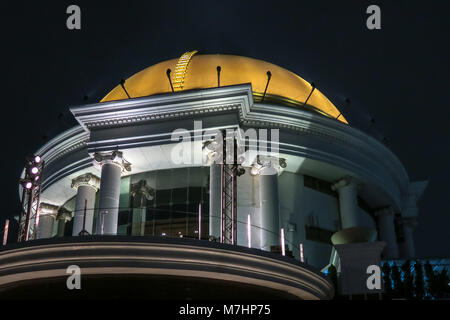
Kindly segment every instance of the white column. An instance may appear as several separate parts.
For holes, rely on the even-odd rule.
[[[37,239],[48,238],[52,237],[54,224],[58,211],[58,206],[53,205],[45,203],[40,203],[39,220],[37,230]]]
[[[358,226],[358,219],[359,209],[357,199],[357,195],[358,185],[355,179],[351,177],[345,177],[338,182],[332,186],[332,190],[338,192],[339,196],[339,202],[341,218],[341,223],[342,229],[345,229]]]
[[[406,259],[414,258],[415,256],[415,251],[413,235],[413,231],[414,229],[417,225],[416,219],[414,218],[403,218],[399,221],[402,226],[403,234],[404,238],[404,242],[400,247],[401,254],[401,258]]]
[[[221,174],[222,172],[220,164],[210,163],[210,180],[209,219],[209,234],[210,238],[216,239],[220,239],[221,221],[221,217],[220,219],[221,211]]]
[[[278,176],[286,166],[285,159],[267,156],[258,156],[256,164],[252,168],[252,174],[260,174],[260,198],[261,230],[261,249],[267,251],[271,251],[271,247],[274,246],[280,247],[280,224],[279,207],[278,184]]]
[[[92,234],[93,222],[94,215],[95,199],[96,193],[99,188],[100,184],[100,179],[92,174],[88,173],[80,176],[72,180],[72,188],[76,188],[77,192],[75,207],[73,229],[72,236],[78,236],[83,229],[83,223],[84,225],[84,230],[91,234]],[[86,207],[86,218],[85,215],[85,205]]]
[[[383,253],[385,258],[398,258],[398,248],[394,222],[394,212],[393,208],[389,207],[390,208],[384,208],[374,213],[378,217],[379,235],[381,240],[386,242],[386,246]]]
[[[209,240],[220,241],[221,229],[221,201],[222,195],[221,191],[222,175],[222,169],[221,164],[223,161],[223,138],[219,130],[217,131],[215,137],[210,140],[205,141],[203,145],[203,151],[206,162],[210,167],[209,194]]]
[[[130,164],[124,160],[122,152],[118,151],[114,151],[109,153],[96,153],[94,156],[94,164],[101,166],[101,176],[99,200],[99,212],[98,221],[96,229],[96,234],[112,235],[116,235],[117,233],[118,216],[119,208],[120,186],[121,174],[124,169],[130,171],[131,169]]]
[[[151,187],[147,186],[147,180],[141,180],[136,183],[131,185],[131,195],[133,199],[132,231],[131,230],[132,235],[143,236],[145,232],[145,227],[147,207],[147,201],[154,199],[154,191]]]

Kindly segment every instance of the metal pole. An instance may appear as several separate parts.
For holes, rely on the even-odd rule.
[[[26,229],[25,241],[28,241],[29,237],[30,225],[31,215],[32,197],[33,199],[34,188],[32,187],[27,194],[28,200],[27,206],[26,221]]]

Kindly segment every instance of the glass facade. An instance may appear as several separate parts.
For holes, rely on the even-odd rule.
[[[208,239],[209,227],[209,167],[191,167],[145,172],[122,178],[120,190],[120,204],[118,230],[118,235],[144,235],[177,237],[198,238],[201,231],[201,239]]]
[[[174,237],[199,238],[199,231],[202,239],[209,240],[209,167],[191,167],[145,172],[121,178],[120,191],[118,224],[117,235],[145,235]],[[98,221],[98,211],[99,193],[97,191],[94,214],[93,232],[95,235],[96,225]],[[72,213],[75,209],[75,203],[76,195],[65,203],[62,207]],[[66,222],[64,228],[64,236],[72,236],[73,219]]]

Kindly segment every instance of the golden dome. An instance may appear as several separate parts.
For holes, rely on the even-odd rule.
[[[167,69],[171,69],[171,78],[174,91],[178,91],[203,88],[218,87],[218,75],[217,66],[221,66],[220,75],[220,86],[224,86],[240,84],[251,83],[255,102],[261,101],[268,79],[267,71],[271,72],[271,77],[264,101],[278,103],[298,108],[312,109],[327,116],[336,118],[344,123],[348,123],[336,107],[317,89],[312,90],[311,84],[295,74],[283,68],[267,62],[251,58],[232,55],[209,54],[201,55],[194,51],[185,53],[178,59],[167,60],[146,68],[127,79],[124,85],[129,95],[133,98],[173,92],[166,74]],[[101,100],[101,102],[120,100],[128,98],[122,87],[118,85]],[[307,105],[303,104],[307,99]]]

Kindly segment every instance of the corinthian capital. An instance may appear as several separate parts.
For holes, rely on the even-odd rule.
[[[73,213],[65,208],[64,207],[60,207],[58,211],[56,219],[59,220],[70,221],[72,219],[73,215],[72,215]]]
[[[403,217],[398,219],[399,224],[408,226],[409,227],[412,229],[416,228],[417,224],[417,219],[414,217]]]
[[[134,200],[134,207],[145,207],[144,203],[145,204],[147,200],[152,200],[154,197],[154,193],[155,195],[154,189],[147,185],[147,181],[145,180],[141,180],[134,184],[131,184],[130,193]]]
[[[42,216],[46,215],[51,216],[55,219],[58,213],[58,209],[59,207],[54,205],[42,202],[39,206],[40,210],[39,211],[39,215]]]
[[[286,168],[287,164],[285,159],[273,156],[262,155],[258,155],[256,161],[252,164],[251,175],[267,175],[276,174],[280,175],[285,167]]]
[[[391,207],[385,207],[380,209],[374,212],[375,216],[387,216],[391,215],[394,216],[395,214],[395,210]]]
[[[346,176],[340,180],[330,187],[334,191],[339,191],[341,188],[353,185],[359,189],[363,186],[362,185],[358,180],[353,177],[349,176]]]
[[[108,163],[112,163],[117,165],[121,167],[122,168],[122,172],[127,171],[131,171],[131,165],[128,161],[123,158],[123,153],[120,151],[113,151],[111,152],[104,152],[98,153],[98,152],[94,154],[94,166],[101,168],[102,165]]]
[[[94,188],[97,192],[100,186],[100,178],[90,173],[86,173],[86,174],[81,175],[74,179],[72,181],[71,187],[77,190],[79,186],[83,186],[85,185]]]

